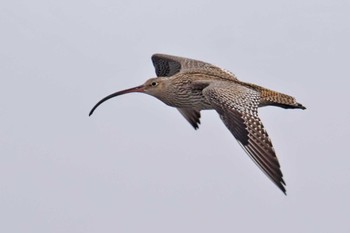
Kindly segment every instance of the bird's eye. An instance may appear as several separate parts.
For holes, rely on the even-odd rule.
[[[151,84],[151,86],[153,86],[154,87],[158,85],[159,84],[155,81],[154,80]]]

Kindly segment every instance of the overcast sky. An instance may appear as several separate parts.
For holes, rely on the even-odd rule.
[[[63,0],[59,1],[45,0],[21,1],[13,0],[0,2],[0,232],[107,232],[130,233],[148,232],[157,233],[202,232],[285,232],[350,232],[350,155],[347,147],[350,138],[349,81],[350,2],[346,0],[248,1],[179,1]],[[303,111],[268,107],[258,110],[276,149],[287,186],[287,197],[262,173],[243,151],[214,111],[203,111],[199,130],[195,131],[177,111],[154,98],[143,94],[130,94],[113,99],[100,106],[91,118],[88,113],[95,103],[103,97],[116,91],[138,85],[155,75],[150,58],[153,53],[164,53],[194,58],[215,64],[235,73],[240,80],[253,83],[294,96],[309,109]]]

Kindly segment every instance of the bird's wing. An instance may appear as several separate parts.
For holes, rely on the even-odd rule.
[[[237,78],[232,73],[228,71],[208,63],[197,60],[181,57],[163,54],[154,54],[152,57],[152,61],[155,68],[156,75],[159,77],[169,77],[174,75],[180,72],[199,72],[212,73],[226,79],[236,80]]]
[[[190,108],[177,108],[178,110],[185,118],[194,128],[194,129],[198,129],[199,128],[200,120],[200,112],[194,109]]]
[[[219,114],[224,123],[250,157],[273,182],[286,194],[285,184],[278,160],[275,153],[272,143],[258,115],[257,110],[260,98],[260,94],[255,90],[232,83],[224,82],[219,83],[213,83],[211,84],[203,90],[203,94]]]

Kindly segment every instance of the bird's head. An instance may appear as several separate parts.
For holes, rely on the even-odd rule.
[[[165,87],[167,78],[161,77],[155,77],[157,78],[152,78],[148,80],[143,84],[142,85],[131,88],[125,90],[119,91],[107,96],[99,101],[92,109],[89,114],[89,116],[91,116],[97,107],[107,100],[117,96],[129,93],[137,92],[141,93],[145,93],[153,96],[159,98]]]
[[[147,94],[151,95],[155,97],[158,97],[160,93],[164,93],[162,92],[166,89],[165,88],[168,78],[158,77],[154,78],[152,78],[146,81],[143,85],[144,90],[143,92]]]

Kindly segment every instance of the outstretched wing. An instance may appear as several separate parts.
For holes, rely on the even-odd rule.
[[[278,160],[275,153],[272,143],[258,115],[257,110],[260,98],[260,94],[254,90],[234,83],[222,82],[211,84],[202,91],[204,95],[218,113],[226,126],[238,141],[242,147],[252,159],[271,180],[286,194],[285,184]]]
[[[192,59],[181,57],[174,56],[163,54],[154,54],[152,57],[152,61],[155,68],[155,71],[158,77],[160,76],[165,77],[169,77],[181,71],[183,72],[184,71],[195,68],[202,68],[206,66],[210,66],[210,64],[200,61]]]
[[[236,80],[236,77],[230,72],[208,63],[197,60],[181,57],[163,54],[154,54],[152,57],[152,61],[155,68],[156,75],[159,77],[169,77],[174,75],[180,72],[205,71],[207,73],[212,73],[224,79]]]

